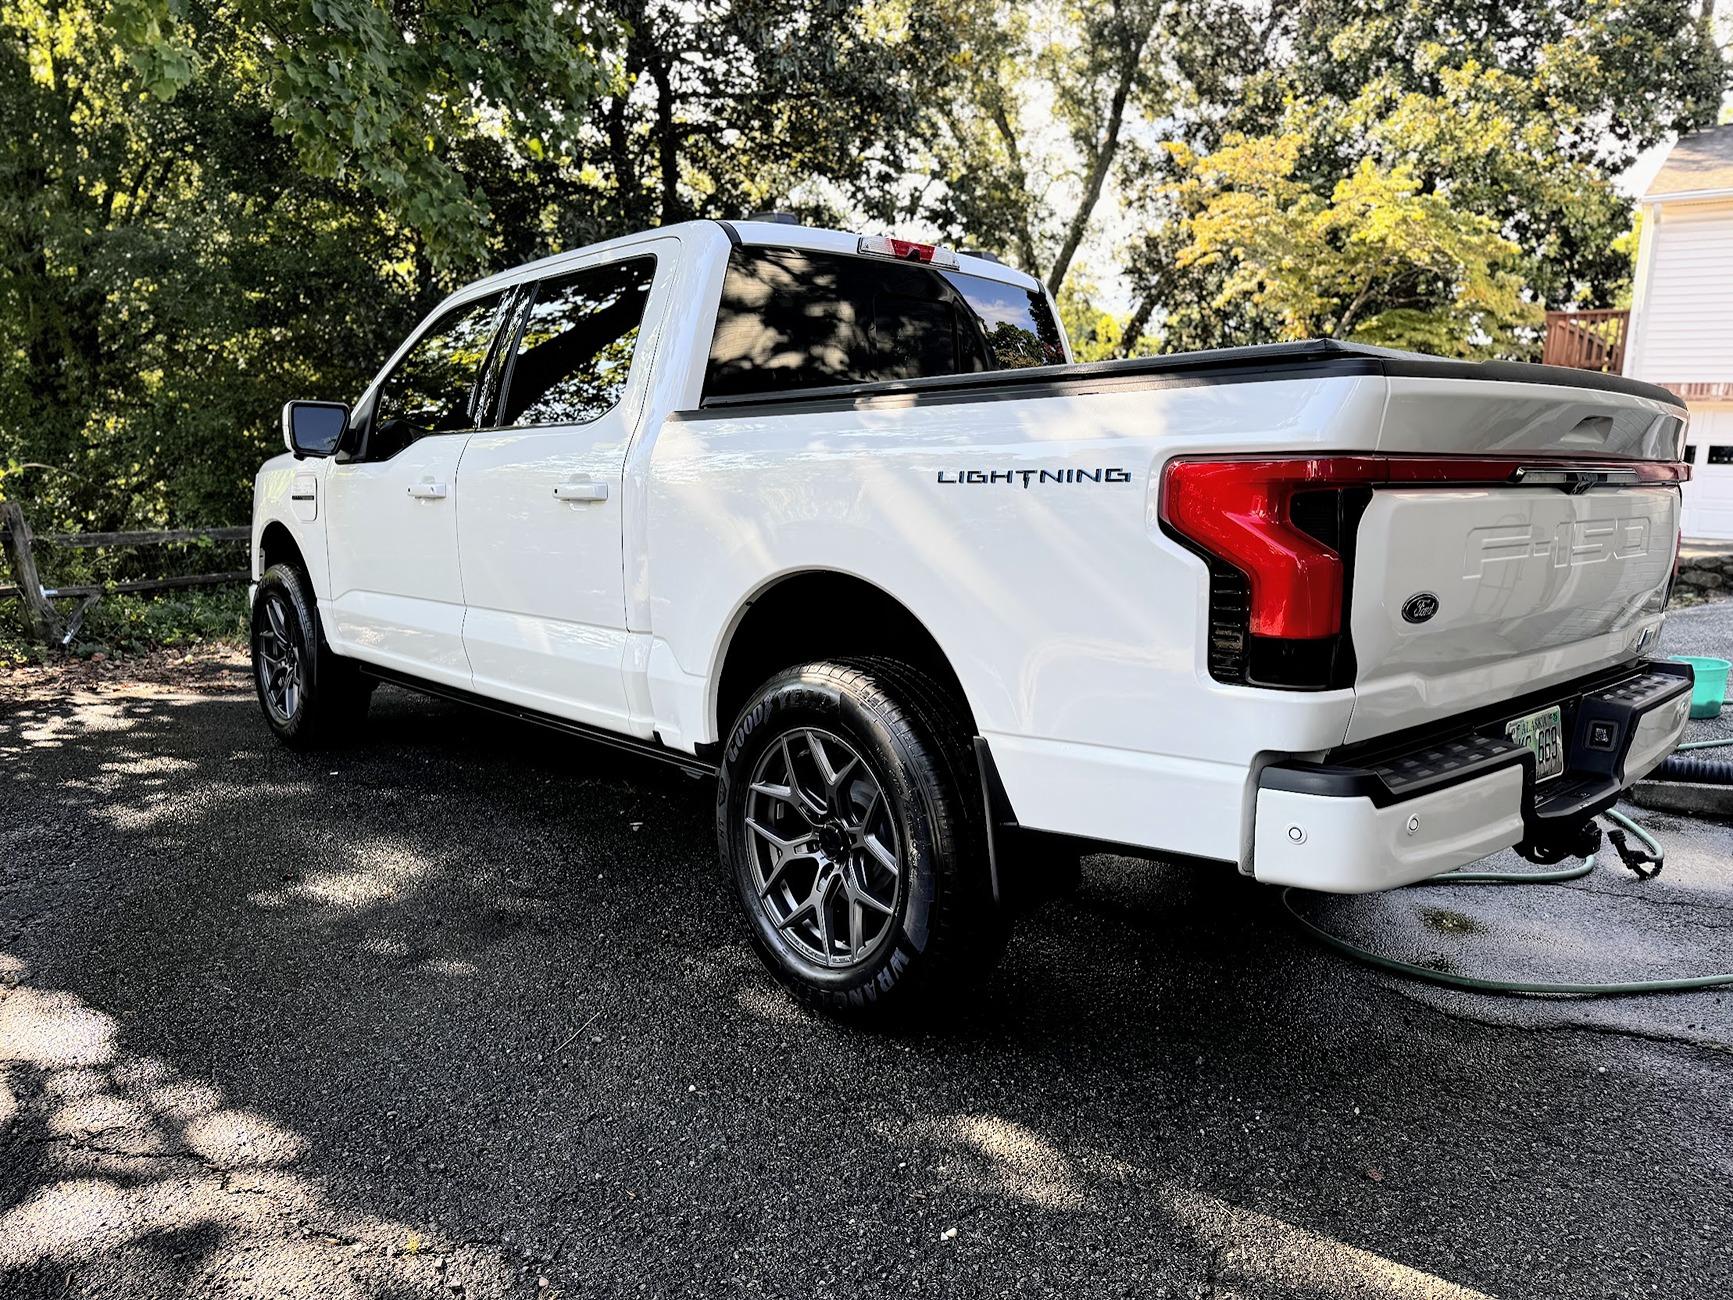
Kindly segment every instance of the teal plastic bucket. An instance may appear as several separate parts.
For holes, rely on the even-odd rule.
[[[1725,701],[1729,671],[1733,666],[1728,660],[1714,657],[1672,656],[1673,660],[1691,665],[1695,675],[1690,715],[1694,719],[1718,718]]]

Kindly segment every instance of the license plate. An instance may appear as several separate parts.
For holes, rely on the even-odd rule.
[[[1555,706],[1509,721],[1505,728],[1507,737],[1529,749],[1535,755],[1537,780],[1544,781],[1561,775],[1564,770],[1564,755],[1562,741],[1562,717],[1560,707]]]

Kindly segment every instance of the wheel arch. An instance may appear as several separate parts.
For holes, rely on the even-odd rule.
[[[975,707],[952,659],[924,620],[890,592],[859,575],[832,568],[801,568],[770,577],[739,603],[718,645],[711,676],[710,709],[718,742],[725,743],[735,718],[753,691],[777,671],[801,663],[844,656],[885,655],[922,669],[959,702],[972,735],[975,729]]]
[[[265,525],[260,534],[258,546],[258,577],[276,563],[289,563],[300,569],[311,581],[312,575],[302,551],[291,530],[280,520],[273,519]]]

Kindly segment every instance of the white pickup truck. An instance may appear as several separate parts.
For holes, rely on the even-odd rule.
[[[1687,718],[1690,670],[1650,658],[1676,563],[1685,410],[1667,391],[1612,376],[1509,363],[1467,364],[1322,341],[1077,365],[1041,285],[985,256],[766,221],[699,221],[617,240],[482,279],[450,296],[403,344],[354,406],[293,401],[283,415],[289,453],[265,464],[255,483],[252,643],[259,696],[271,728],[296,746],[330,741],[358,722],[379,679],[457,698],[717,774],[718,838],[759,952],[798,996],[835,1011],[907,1004],[992,960],[1015,894],[1095,847],[1205,860],[1267,881],[1329,891],[1381,890],[1442,872],[1514,844],[1543,862],[1585,849],[1596,814],[1673,749]]]

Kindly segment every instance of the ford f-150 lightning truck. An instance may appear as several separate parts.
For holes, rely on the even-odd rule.
[[[799,997],[833,1011],[910,1005],[992,960],[1013,901],[1094,848],[1204,861],[1263,881],[1342,893],[1397,887],[1515,845],[1540,862],[1583,851],[1595,815],[1672,750],[1688,715],[1689,669],[1651,657],[1676,563],[1685,410],[1668,391],[1612,376],[1519,364],[1457,362],[1324,341],[1074,365],[1051,298],[1036,281],[985,256],[769,221],[693,221],[561,255],[482,280],[453,293],[405,341],[354,405],[292,401],[283,412],[288,453],[266,463],[255,481],[252,645],[259,698],[271,728],[290,745],[320,745],[354,728],[381,679],[468,701],[716,775],[718,840],[760,955]]]

